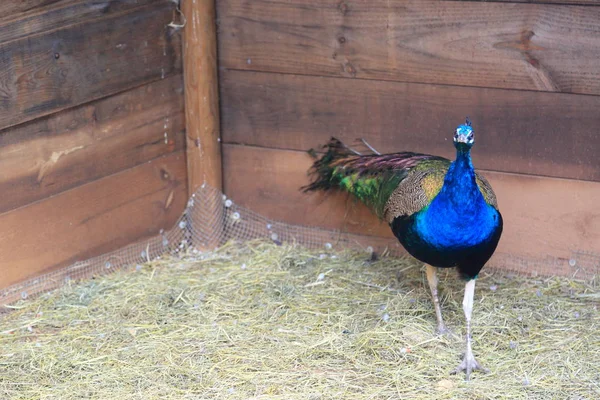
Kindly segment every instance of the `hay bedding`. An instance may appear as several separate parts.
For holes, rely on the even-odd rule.
[[[13,311],[0,317],[0,399],[385,399],[600,399],[600,293],[584,283],[560,278],[534,280],[487,272],[478,281],[474,316],[474,352],[491,374],[474,373],[470,382],[464,382],[464,375],[451,376],[447,373],[460,362],[463,340],[434,336],[435,317],[421,265],[412,260],[385,258],[371,262],[366,252],[312,252],[297,246],[253,242],[246,245],[228,244],[215,253],[159,260],[129,271],[74,284],[54,292],[16,304]],[[457,335],[465,331],[461,305],[463,286],[451,271],[441,274],[444,314]]]

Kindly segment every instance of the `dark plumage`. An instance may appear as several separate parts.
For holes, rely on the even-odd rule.
[[[468,378],[472,369],[482,369],[473,357],[470,339],[470,324],[475,280],[483,267],[495,251],[502,232],[503,222],[494,192],[486,179],[475,171],[471,162],[470,151],[474,141],[474,133],[468,120],[465,125],[460,125],[454,133],[454,142],[457,152],[456,158],[453,162],[438,156],[408,152],[361,155],[350,149],[333,137],[325,147],[326,153],[315,161],[310,171],[313,181],[302,189],[307,191],[339,189],[347,191],[368,206],[381,219],[389,224],[394,234],[410,254],[426,264],[427,276],[434,302],[440,332],[447,332],[442,317],[437,292],[437,279],[434,267],[441,268],[456,267],[461,277],[467,281],[463,305],[467,322],[467,351],[463,361],[457,370],[466,370]]]

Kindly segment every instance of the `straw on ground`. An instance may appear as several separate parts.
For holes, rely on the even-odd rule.
[[[561,278],[535,280],[488,272],[481,275],[476,292],[477,314],[474,321],[474,351],[479,360],[492,370],[488,375],[475,373],[470,382],[448,373],[461,358],[463,319],[461,304],[463,285],[449,272],[440,274],[445,316],[457,339],[435,336],[435,314],[421,266],[411,259],[384,258],[373,262],[367,253],[328,250],[316,253],[297,246],[254,242],[243,245],[231,243],[213,253],[158,260],[133,270],[78,283],[46,295],[18,303],[13,311],[0,317],[0,398],[7,399],[335,399],[377,399],[400,398],[423,399],[600,399],[600,319],[598,291],[585,283]]]

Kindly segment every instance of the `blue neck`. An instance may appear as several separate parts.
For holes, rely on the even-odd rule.
[[[466,149],[458,148],[455,161],[450,166],[445,177],[443,186],[440,195],[453,203],[461,209],[465,208],[465,203],[473,202],[478,200],[483,197],[477,186],[474,168],[471,160],[470,149]]]

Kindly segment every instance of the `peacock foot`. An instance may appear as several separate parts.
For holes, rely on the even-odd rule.
[[[466,380],[469,380],[472,371],[479,370],[485,373],[489,373],[489,370],[484,367],[478,363],[472,354],[467,353],[460,364],[455,370],[450,373],[452,374],[456,374],[465,370],[466,374]]]
[[[440,336],[444,336],[453,339],[458,337],[443,323],[440,324],[438,324],[438,326],[436,330],[436,334]]]

